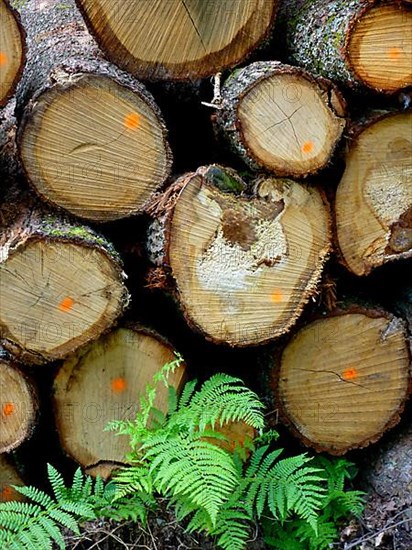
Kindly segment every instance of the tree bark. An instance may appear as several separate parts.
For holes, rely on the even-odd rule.
[[[119,328],[79,351],[65,361],[56,376],[54,386],[54,401],[56,424],[62,447],[66,453],[79,463],[90,475],[108,478],[112,471],[127,462],[125,456],[130,450],[130,442],[128,437],[103,431],[110,421],[124,419],[133,419],[139,407],[139,394],[145,392],[147,383],[152,383],[153,376],[167,363],[175,360],[174,349],[158,335],[151,331],[131,325],[126,328]],[[168,392],[166,386],[158,384],[155,407],[167,413],[168,403]],[[169,375],[169,383],[179,389],[185,380],[185,365],[180,365],[174,374]]]
[[[16,448],[24,441],[31,436],[35,426],[38,406],[37,399],[37,395],[33,385],[17,366],[8,353],[0,349],[0,384],[2,389],[1,393],[0,430],[0,454],[12,451]]]
[[[1,79],[0,94],[0,107],[4,106],[13,94],[20,78],[24,67],[26,51],[25,40],[25,33],[21,24],[19,15],[17,11],[13,9],[8,0],[0,0],[0,19],[1,23],[0,48],[0,75]]]
[[[280,417],[300,440],[317,451],[325,451],[334,455],[342,455],[352,449],[364,447],[378,440],[385,431],[398,423],[410,390],[410,375],[409,370],[411,355],[405,326],[403,321],[385,312],[357,306],[334,312],[312,322],[298,331],[285,347],[278,362],[274,359],[271,381]]]
[[[356,124],[352,128],[348,142],[346,158],[346,168],[337,190],[335,205],[336,231],[337,241],[343,262],[355,275],[367,275],[375,268],[387,262],[412,257],[412,189],[410,183],[412,172],[411,152],[412,142],[410,129],[412,122],[412,113],[381,113]]]
[[[143,85],[105,60],[96,44],[89,34],[72,0],[59,7],[53,0],[46,0],[42,2],[29,1],[22,11],[22,19],[28,33],[29,52],[26,67],[17,94],[17,112],[19,120],[18,145],[25,172],[36,191],[44,200],[63,208],[80,217],[100,221],[114,220],[140,212],[152,193],[163,184],[170,172],[171,154],[167,141],[167,133],[161,114],[152,97]]]
[[[257,345],[273,339],[287,332],[299,316],[308,300],[315,292],[330,247],[329,212],[321,194],[316,188],[286,180],[265,179],[256,181],[253,196],[236,196],[243,188],[239,177],[230,170],[213,165],[182,176],[162,195],[158,197],[149,210],[154,219],[149,231],[148,248],[151,260],[156,267],[150,278],[151,287],[163,287],[174,295],[190,326],[215,343],[243,346]]]
[[[129,299],[124,283],[125,275],[122,269],[122,262],[110,243],[104,238],[85,226],[76,224],[47,211],[37,209],[23,203],[19,205],[19,215],[12,225],[4,229],[0,237],[0,293],[1,297],[0,318],[0,335],[3,346],[23,361],[36,364],[61,358],[86,343],[96,338],[111,326],[124,309]]]
[[[94,0],[77,0],[78,5],[84,16],[89,28],[110,60],[131,73],[141,78],[153,80],[178,80],[204,78],[224,69],[238,64],[248,56],[250,52],[266,39],[272,27],[277,9],[278,0],[219,0],[219,2],[207,2],[196,0],[170,0],[166,3],[162,0],[151,0],[144,2],[131,2],[113,3]]]
[[[283,0],[280,9],[278,35],[284,36],[288,53],[291,61],[314,73],[352,87],[366,86],[378,92],[393,93],[412,85],[412,56],[410,27],[412,23],[412,13],[406,5],[397,5],[393,2],[380,2],[376,0],[352,0],[345,2],[338,0],[316,0],[309,2],[305,0]]]
[[[346,125],[344,100],[332,83],[320,78],[316,79],[302,69],[272,61],[254,63],[234,73],[225,83],[222,89],[222,101],[218,106],[214,120],[219,130],[225,135],[234,151],[253,169],[263,168],[279,176],[303,177],[320,170],[329,163]]]

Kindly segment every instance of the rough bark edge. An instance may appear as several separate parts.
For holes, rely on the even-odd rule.
[[[54,429],[57,434],[61,449],[67,457],[80,466],[85,473],[93,476],[90,470],[104,466],[108,467],[112,466],[112,470],[106,479],[108,479],[116,468],[124,467],[128,465],[127,461],[123,462],[118,461],[101,459],[94,463],[89,465],[82,465],[67,448],[62,439],[61,435],[60,424],[58,421],[59,416],[57,413],[58,407],[56,397],[56,382],[59,372],[63,368],[64,358],[54,375],[51,392],[52,400],[52,406],[54,421]],[[89,342],[79,350],[76,350],[73,355],[79,352],[86,353],[91,346],[103,337],[118,329],[127,329],[151,337],[155,339],[170,350],[174,356],[177,352],[175,347],[167,338],[160,334],[155,330],[133,321],[128,321],[101,334],[97,340]],[[181,381],[183,386],[187,380],[187,365],[184,360],[181,365],[184,370]],[[72,372],[80,368],[76,365]],[[138,402],[138,397],[135,401]]]
[[[22,19],[27,28],[27,38],[29,43],[28,56],[25,72],[18,88],[16,112],[18,119],[29,102],[56,83],[64,87],[70,85],[70,80],[83,72],[93,74],[100,74],[116,81],[121,86],[127,87],[133,92],[139,95],[157,111],[157,115],[162,119],[160,111],[155,103],[152,95],[143,84],[131,75],[108,61],[103,55],[94,39],[90,34],[73,0],[66,0],[64,9],[58,9],[53,0],[45,0],[45,10],[38,9],[29,1],[22,9]],[[55,42],[56,34],[59,41],[72,48],[69,52],[51,53],[50,58],[45,58],[43,50],[48,53]]]
[[[93,36],[101,49],[112,62],[131,74],[145,81],[153,82],[160,81],[188,81],[206,78],[213,75],[217,70],[209,70],[195,71],[191,66],[198,67],[207,64],[210,57],[212,61],[208,62],[213,64],[213,58],[221,56],[224,51],[232,46],[233,43],[238,40],[239,35],[245,34],[249,29],[250,25],[246,31],[240,30],[231,44],[216,54],[210,54],[202,60],[201,64],[195,62],[191,62],[185,74],[177,76],[173,73],[173,69],[167,69],[159,63],[150,63],[137,59],[120,63],[119,58],[126,58],[130,56],[127,50],[116,37],[112,33],[111,40],[118,49],[118,54],[113,56],[105,47],[103,41],[100,36],[95,32],[93,24],[83,5],[83,0],[75,0],[77,7],[83,18],[90,34]],[[273,7],[271,19],[265,32],[243,55],[239,55],[232,63],[224,65],[219,64],[219,70],[222,70],[235,67],[246,60],[257,50],[265,46],[274,32],[276,19],[278,13],[280,0],[266,0],[274,3]],[[111,27],[107,19],[103,23],[105,28]]]
[[[42,10],[33,5],[34,0],[22,9],[22,18],[27,28],[27,35],[29,48],[26,66],[16,93],[16,115],[18,122],[16,139],[18,161],[22,172],[36,195],[62,213],[68,213],[67,209],[55,203],[38,190],[23,162],[22,153],[23,137],[27,126],[33,125],[32,117],[38,103],[44,94],[70,92],[78,82],[91,77],[105,78],[134,94],[151,110],[158,123],[165,152],[165,173],[163,178],[153,190],[152,194],[163,186],[171,172],[173,160],[172,151],[168,141],[168,132],[163,115],[153,96],[142,83],[104,58],[95,41],[88,31],[74,0],[67,0],[63,9],[57,10],[52,0],[48,0],[48,5]],[[57,37],[72,48],[71,56],[63,57],[58,54],[51,56],[51,60],[44,58],[44,51],[53,46],[53,39]],[[145,208],[144,204],[137,208],[131,208],[125,215],[113,217],[109,215],[104,219],[97,219],[91,216],[75,214],[77,218],[93,221],[93,223],[103,223],[142,213]]]
[[[299,331],[303,329],[311,323],[329,318],[351,314],[362,314],[373,319],[378,318],[384,318],[389,321],[397,321],[402,329],[409,362],[409,367],[407,370],[406,391],[398,409],[388,420],[381,431],[363,440],[356,445],[350,446],[343,450],[332,450],[313,441],[302,434],[297,428],[289,416],[282,400],[279,395],[279,387],[281,363],[284,351],[288,345],[296,336],[298,332],[290,336],[284,345],[281,350],[277,350],[273,353],[274,361],[270,368],[267,378],[271,392],[270,402],[275,404],[280,422],[287,427],[290,433],[306,447],[313,449],[316,453],[326,452],[333,456],[342,456],[353,450],[362,449],[378,441],[386,432],[394,427],[399,423],[407,402],[412,392],[412,375],[411,371],[412,351],[409,342],[407,329],[405,320],[379,308],[366,308],[359,305],[353,305],[351,304],[344,307],[337,308],[334,312],[330,312],[326,315],[316,315],[305,325],[299,327]],[[279,361],[278,365],[275,361]]]
[[[22,76],[24,69],[26,61],[27,52],[26,37],[26,33],[21,21],[20,13],[10,4],[10,0],[4,0],[7,9],[13,17],[19,30],[21,41],[21,46],[22,54],[20,66],[8,91],[4,96],[0,102],[0,107],[5,106],[9,100],[14,94],[16,90],[18,84]]]
[[[16,439],[15,442],[5,447],[1,448],[0,454],[8,453],[16,449],[25,441],[31,438],[35,430],[39,415],[39,397],[38,392],[33,380],[32,381],[22,369],[18,361],[5,349],[0,346],[0,363],[3,363],[12,370],[17,372],[21,377],[27,389],[32,407],[32,410],[28,422],[27,429],[21,437]]]
[[[0,240],[0,263],[7,261],[8,257],[29,243],[36,242],[53,242],[77,245],[92,250],[98,250],[109,260],[114,269],[119,284],[122,288],[122,296],[116,312],[113,317],[113,324],[115,324],[120,315],[128,306],[130,302],[130,295],[125,285],[127,276],[123,270],[123,262],[111,243],[107,239],[88,227],[71,222],[69,218],[60,218],[51,213],[35,209],[27,211],[28,216],[22,215],[16,224],[5,231]],[[68,353],[63,351],[56,354],[42,353],[27,349],[18,344],[10,337],[8,329],[0,323],[1,334],[0,343],[4,348],[23,362],[35,365],[39,365],[65,357]],[[97,338],[91,336],[82,343],[81,347]],[[113,326],[109,325],[101,334],[108,332]],[[23,222],[22,227],[18,226]]]
[[[345,137],[344,156],[346,157],[353,145],[365,130],[385,119],[394,116],[410,113],[412,113],[412,107],[405,110],[392,110],[372,111],[360,119],[349,121]],[[354,273],[345,259],[339,244],[338,233],[336,219],[336,193],[331,202],[332,221],[332,236],[335,255],[339,263],[351,273],[357,276],[364,277],[370,275],[372,271],[388,263],[406,259],[412,258],[412,249],[405,252],[390,254],[385,253],[382,261],[371,264],[364,265],[364,271],[361,275]]]
[[[149,258],[157,267],[148,274],[149,288],[159,288],[169,294],[182,313],[189,328],[202,336],[211,343],[238,349],[256,346],[262,346],[285,335],[297,322],[312,296],[316,295],[323,271],[332,251],[332,222],[331,209],[325,193],[321,189],[317,188],[324,206],[327,220],[327,236],[329,243],[319,258],[319,263],[316,270],[314,270],[302,295],[300,304],[282,332],[273,334],[262,339],[258,342],[236,343],[230,343],[224,340],[218,340],[207,333],[192,318],[185,303],[181,299],[179,288],[170,266],[169,252],[170,244],[170,238],[175,207],[180,195],[193,178],[198,176],[202,177],[208,166],[201,166],[197,171],[183,175],[166,191],[164,200],[160,194],[147,213],[152,216],[156,216],[149,229],[148,243],[152,240],[158,239],[161,244],[155,254],[151,253],[150,244],[148,246]],[[255,196],[243,196],[249,200],[253,200]]]
[[[395,94],[401,90],[391,91],[375,88],[362,81],[357,75],[349,56],[349,49],[352,32],[358,21],[377,4],[379,0],[350,0],[344,3],[340,0],[318,0],[314,2],[306,0],[282,0],[279,12],[279,32],[285,36],[285,42],[290,60],[304,67],[313,72],[342,83],[347,86],[356,90],[364,88],[389,95]],[[328,40],[324,41],[327,34]],[[402,3],[398,1],[400,8]]]
[[[325,105],[336,118],[344,119],[346,112],[346,101],[340,92],[334,84],[321,76],[315,77],[302,68],[284,64],[278,61],[257,61],[233,73],[225,82],[222,89],[222,102],[211,119],[217,136],[225,137],[232,151],[241,158],[245,164],[255,171],[264,171],[280,177],[295,177],[304,178],[311,174],[315,174],[327,166],[331,161],[339,145],[342,135],[345,130],[344,126],[340,137],[336,140],[330,156],[323,164],[303,174],[279,169],[274,170],[264,166],[248,146],[245,139],[238,114],[241,102],[252,89],[263,81],[274,76],[288,74],[304,79],[314,86],[319,92],[327,94]]]

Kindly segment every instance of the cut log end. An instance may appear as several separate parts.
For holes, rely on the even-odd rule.
[[[261,167],[279,176],[303,177],[316,172],[325,167],[331,159],[345,127],[345,102],[333,85],[325,80],[316,80],[308,73],[300,69],[275,62],[256,62],[244,68],[227,80],[222,91],[223,100],[221,109],[216,116],[216,122],[226,135],[236,153],[240,154],[243,160],[253,168]]]
[[[37,409],[37,400],[32,386],[19,370],[8,361],[0,358],[0,385],[1,389],[0,416],[0,453],[9,452],[16,448],[26,439],[30,436],[35,424]]]
[[[370,124],[352,141],[346,160],[346,169],[337,191],[335,206],[338,244],[345,264],[357,275],[366,275],[374,268],[388,261],[410,257],[412,253],[412,189],[410,182],[412,175],[412,141],[411,137],[412,113],[388,116]]]
[[[12,487],[14,486],[20,486],[24,485],[23,481],[18,473],[16,469],[8,459],[4,455],[0,455],[0,503],[15,500],[21,501],[25,498]]]
[[[317,189],[287,180],[269,179],[258,185],[258,195],[252,198],[238,197],[218,189],[210,179],[210,174],[215,175],[216,167],[203,167],[195,173],[183,177],[184,185],[176,201],[170,223],[166,230],[166,261],[176,282],[178,299],[190,324],[199,330],[212,341],[238,347],[262,343],[285,333],[296,320],[309,298],[314,292],[330,246],[329,213]]]
[[[10,6],[8,2],[0,0],[0,22],[1,26],[0,39],[0,106],[3,106],[14,92],[16,86],[24,65],[24,35],[19,21],[14,11]]]
[[[140,77],[152,79],[177,79],[202,78],[234,65],[244,59],[268,33],[274,18],[277,2],[273,0],[250,0],[239,2],[231,0],[219,0],[219,2],[207,2],[196,0],[168,0],[151,0],[143,2],[123,2],[119,4],[104,0],[76,0],[85,17],[89,27],[99,43],[110,59],[126,70]]]
[[[362,312],[342,313],[316,321],[299,331],[287,346],[282,355],[276,390],[278,402],[283,416],[294,432],[308,445],[319,451],[325,451],[339,456],[352,449],[363,447],[376,440],[389,428],[397,423],[408,393],[410,354],[403,322],[386,314],[366,310]]]
[[[392,4],[379,3],[367,10],[358,20],[350,36],[348,51],[349,62],[360,81],[372,88],[388,92],[395,92],[400,89],[412,85],[412,12],[405,7]]]
[[[19,134],[19,146],[25,170],[33,186],[44,199],[80,217],[102,222],[121,218],[141,211],[148,198],[168,177],[171,160],[163,123],[157,111],[146,98],[106,77],[83,74],[44,91],[26,115]]]
[[[142,330],[121,328],[116,330],[78,352],[65,361],[57,375],[54,386],[54,398],[57,428],[63,449],[90,474],[107,478],[113,470],[126,462],[125,456],[130,450],[129,438],[103,431],[110,421],[124,419],[133,419],[138,409],[139,397],[146,389],[146,385],[152,382],[152,378],[165,364],[174,360],[175,356],[172,348],[159,337]],[[168,396],[167,387],[159,384],[155,405],[159,410],[167,411]],[[184,381],[185,369],[182,364],[169,378],[169,383],[179,389]]]
[[[342,133],[345,124],[344,119],[337,117],[327,104],[327,99],[321,89],[303,78],[290,75],[280,75],[263,81],[247,94],[241,103],[238,111],[245,142],[255,157],[258,163],[280,175],[302,176],[313,172],[326,165]],[[295,95],[291,100],[284,92],[288,89]]]
[[[53,360],[63,357],[81,345],[96,338],[111,326],[126,304],[128,296],[123,281],[123,274],[119,265],[100,248],[62,240],[51,237],[31,239],[17,247],[6,256],[0,266],[0,288],[1,302],[0,325],[4,344],[10,351],[20,354],[24,360],[36,363]]]

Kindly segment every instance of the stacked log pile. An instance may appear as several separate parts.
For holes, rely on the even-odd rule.
[[[28,0],[16,14],[7,1],[0,0],[0,69],[1,81],[0,174],[0,381],[2,385],[0,420],[0,501],[14,497],[7,487],[19,477],[6,456],[32,434],[38,418],[57,432],[62,450],[90,474],[106,477],[126,459],[127,441],[103,430],[109,421],[134,415],[140,394],[157,370],[174,358],[175,347],[187,358],[170,382],[179,390],[191,371],[202,372],[201,350],[232,372],[244,370],[252,383],[263,356],[266,384],[261,393],[271,397],[282,421],[300,441],[318,451],[340,454],[374,443],[401,418],[411,387],[410,328],[405,321],[412,302],[410,292],[388,312],[378,304],[365,303],[357,290],[369,275],[386,268],[386,284],[391,281],[393,265],[410,274],[412,250],[412,146],[410,100],[412,53],[412,3],[384,1],[221,0],[217,2],[68,0],[60,7],[52,0]],[[194,169],[189,157],[178,159],[186,173],[176,173],[172,166],[172,152],[183,150],[177,113],[168,108],[167,93],[177,100],[192,90],[195,105],[194,135],[183,137],[202,149],[207,163]],[[339,291],[341,279],[351,282],[350,300]],[[201,96],[215,74],[214,99]],[[216,136],[211,148],[203,136],[213,127]],[[168,396],[160,390],[158,407],[165,410]],[[208,128],[199,123],[207,108],[211,114]],[[42,382],[44,370],[52,374],[54,382]],[[48,403],[39,400],[36,385],[40,385]],[[49,405],[54,421],[41,416]],[[232,439],[242,438],[235,427]]]

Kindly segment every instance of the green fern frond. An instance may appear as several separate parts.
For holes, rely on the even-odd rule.
[[[335,491],[328,495],[325,505],[331,507],[331,517],[336,521],[341,518],[351,515],[359,518],[363,512],[365,505],[365,493],[361,491],[345,491]]]
[[[148,494],[152,494],[154,490],[153,487],[152,477],[147,464],[136,463],[136,464],[130,466],[119,470],[114,477],[114,481],[116,489],[115,500],[137,492]]]
[[[168,415],[172,415],[177,409],[179,401],[178,394],[176,388],[173,386],[169,386],[168,389]]]
[[[322,504],[323,497],[325,496],[326,490],[322,485],[323,478],[319,476],[319,469],[311,467],[306,465],[311,459],[305,455],[299,455],[279,461],[270,473],[269,489],[267,497],[267,504],[274,517],[278,517],[282,520],[286,519],[291,513],[295,513],[299,517],[306,520],[311,525],[315,532],[317,531],[317,516]]]
[[[184,387],[180,396],[178,405],[180,409],[182,409],[188,406],[192,397],[193,397],[195,391],[196,389],[197,383],[196,379],[191,381],[187,382]]]
[[[47,466],[48,478],[52,488],[55,497],[57,501],[58,501],[66,496],[66,488],[64,480],[62,475],[52,465],[48,464]]]
[[[99,479],[94,482],[91,477],[85,477],[78,469],[74,475],[72,486],[66,487],[62,475],[52,466],[48,464],[48,476],[52,488],[53,496],[33,487],[13,487],[16,491],[25,496],[28,502],[15,501],[0,503],[0,550],[26,550],[30,548],[45,550],[52,547],[55,542],[59,548],[65,549],[64,540],[61,532],[64,527],[79,535],[79,521],[97,518],[97,510],[102,507],[107,507],[108,503],[104,496],[104,483]]]
[[[282,448],[267,454],[269,447],[265,446],[256,450],[251,457],[250,463],[245,473],[245,506],[251,516],[256,508],[258,518],[262,515],[263,510],[267,496],[269,479],[267,477],[271,467],[275,464],[279,456],[282,452]]]
[[[219,447],[201,439],[193,440],[181,437],[177,437],[172,440],[165,439],[156,446],[146,450],[146,456],[153,459],[150,470],[154,486],[161,495],[176,497],[180,495],[190,498],[194,504],[202,508],[209,514],[212,524],[216,523],[217,516],[221,507],[227,500],[239,482],[238,472],[229,453]]]
[[[319,476],[319,469],[306,465],[311,459],[305,455],[300,455],[277,461],[281,451],[277,450],[267,454],[267,446],[256,451],[247,470],[246,475],[247,480],[251,480],[246,491],[246,506],[249,512],[256,508],[257,516],[261,517],[266,505],[274,517],[283,521],[292,513],[297,515],[311,524],[316,531],[316,519],[326,490],[322,485],[323,478]]]
[[[58,526],[53,522],[48,519],[50,518],[43,517],[39,517],[38,520],[39,524],[48,535],[50,540],[55,542],[61,549],[65,549],[65,544],[63,536]]]
[[[258,430],[263,429],[264,423],[263,411],[263,406],[256,394],[245,387],[240,379],[224,374],[216,374],[207,380],[197,392],[193,394],[189,405],[190,413],[187,417],[189,431],[203,430],[210,424],[213,428],[217,425],[222,426],[227,423],[231,422],[242,421]]]
[[[328,550],[334,542],[338,539],[339,533],[335,523],[327,521],[318,521],[318,532],[314,537],[313,531],[308,526],[308,524],[301,522],[298,526],[294,534],[299,540],[305,544],[311,550]]]

